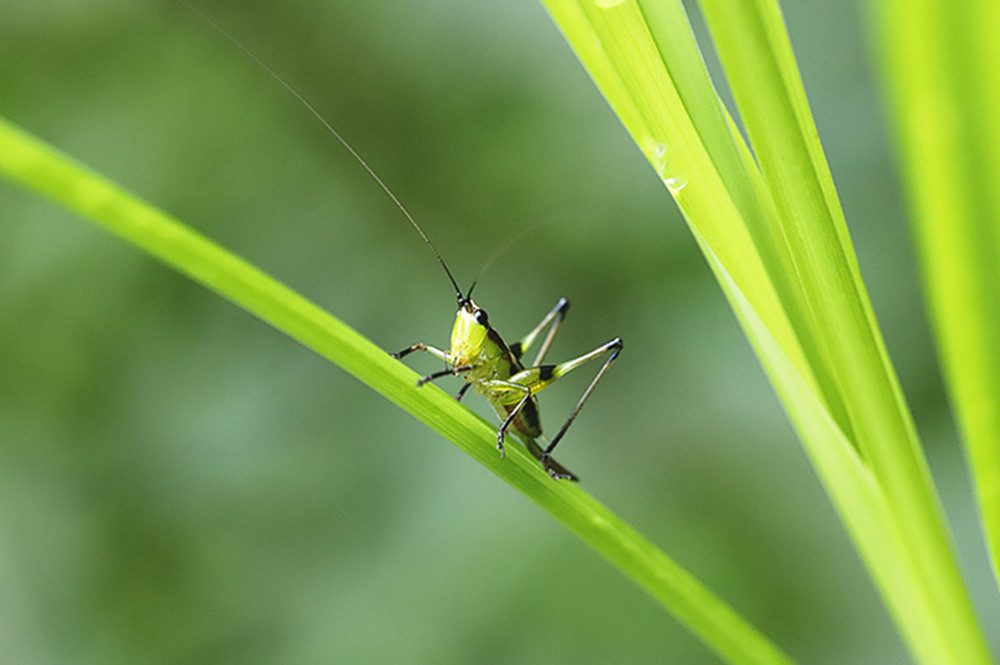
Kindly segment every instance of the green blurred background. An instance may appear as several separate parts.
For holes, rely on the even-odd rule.
[[[256,320],[98,229],[0,182],[0,661],[7,663],[650,663],[716,663],[715,657],[620,575],[511,489],[356,381]],[[538,225],[488,271],[476,293],[501,333],[516,339],[565,294],[574,305],[552,351],[555,359],[576,355],[620,334],[627,348],[561,447],[559,459],[583,477],[586,488],[621,513],[804,663],[904,663],[906,654],[810,468],[775,398],[665,189],[631,143],[536,0],[297,1],[198,4],[302,92],[363,153],[425,227],[463,283],[513,233]],[[300,106],[229,43],[176,2],[10,1],[0,4],[0,112],[302,291],[390,351],[419,340],[446,345],[454,307],[452,292],[428,250],[370,178]],[[1000,622],[961,455],[936,368],[859,5],[812,1],[785,6],[792,38],[877,313],[932,462],[985,625]],[[552,431],[590,378],[568,378],[545,394],[542,419]]]

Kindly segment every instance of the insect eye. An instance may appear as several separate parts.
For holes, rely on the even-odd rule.
[[[477,309],[474,315],[477,323],[484,326],[488,324],[488,316],[486,311],[482,309]]]

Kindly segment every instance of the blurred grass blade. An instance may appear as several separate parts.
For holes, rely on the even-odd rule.
[[[937,495],[867,297],[828,168],[819,143],[779,9],[773,1],[703,0],[702,5],[752,145],[746,146],[712,88],[681,3],[646,0],[547,0],[546,4],[572,46],[676,200],[774,384],[827,489],[914,656],[926,665],[990,663],[990,659],[957,567]]]
[[[1000,21],[1000,4],[994,0],[947,4],[925,0],[882,0],[877,24],[882,60],[910,202],[929,305],[951,400],[959,422],[974,483],[994,576],[1000,580],[1000,298],[996,297],[1000,278],[1000,127],[996,117],[1000,104],[1000,43],[995,34]]]
[[[552,481],[533,459],[518,446],[509,446],[507,459],[501,461],[495,450],[495,429],[435,386],[415,387],[417,375],[328,313],[239,258],[146,203],[129,194],[0,118],[0,175],[42,195],[91,220],[209,288],[333,362],[416,417],[541,506],[686,624],[709,648],[734,665],[789,665],[793,662],[719,598],[618,517],[573,483]]]
[[[894,559],[903,548],[902,537],[879,485],[848,439],[831,417],[829,411],[798,373],[763,322],[702,237],[695,230],[695,236],[737,316],[748,335],[805,446],[806,451],[821,477],[866,562],[880,573],[874,577],[884,594],[899,598],[899,602],[889,605],[899,622],[904,623],[911,621],[911,614],[897,611],[899,607],[920,607],[919,591],[908,588],[904,566]]]
[[[809,108],[780,10],[775,0],[738,1],[700,0],[765,182],[769,187],[813,322],[806,334],[819,340],[823,355],[812,361],[830,376],[846,409],[845,431],[853,431],[858,448],[880,484],[906,544],[912,579],[922,582],[923,606],[935,609],[918,618],[896,609],[898,615],[909,618],[911,647],[928,663],[967,663],[989,658],[956,563],[940,504],[863,285],[842,212]]]

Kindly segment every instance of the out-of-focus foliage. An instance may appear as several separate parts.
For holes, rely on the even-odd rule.
[[[38,200],[0,183],[0,656],[12,662],[547,662],[716,662],[706,650],[603,562],[474,463],[316,356],[120,242]],[[575,303],[552,354],[567,357],[620,334],[628,347],[566,439],[561,457],[595,493],[656,540],[803,663],[906,662],[903,651],[769,388],[677,213],[536,2],[304,2],[201,6],[298,88],[365,155],[426,228],[464,282],[511,233],[541,223],[486,273],[476,293],[501,332],[514,338],[535,323],[561,294]],[[453,297],[431,255],[363,170],[286,94],[194,15],[174,3],[14,3],[0,5],[0,112],[196,227],[320,303],[388,349],[447,341]],[[936,373],[905,228],[853,8],[792,3],[786,17],[870,291],[954,523],[973,589],[990,587],[960,457]],[[551,431],[587,382],[584,375],[546,392],[542,416]],[[986,606],[983,621],[996,624],[997,607]]]
[[[1000,136],[994,114],[1000,99],[1000,47],[991,29],[1000,19],[1000,5],[984,0],[951,7],[928,1],[915,4],[888,1],[878,4],[877,33],[902,167],[909,193],[914,233],[919,245],[927,300],[936,331],[939,350],[976,487],[980,517],[995,576],[1000,569],[1000,390],[1000,301],[996,297],[996,285],[1000,278],[1000,200],[995,183],[1000,175]]]

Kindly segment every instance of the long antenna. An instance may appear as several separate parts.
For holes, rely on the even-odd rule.
[[[554,223],[559,220],[550,217],[537,220],[520,229],[515,233],[508,236],[506,240],[497,248],[482,266],[472,283],[465,296],[466,301],[471,299],[471,294],[478,282],[497,259],[510,249],[514,244],[523,239],[527,235],[536,231],[543,227]]]
[[[177,0],[243,52],[256,64],[304,106],[337,140],[356,160],[378,184],[396,205],[431,250],[451,281],[460,302],[465,299],[459,286],[445,262],[433,243],[403,204],[367,162],[337,130],[324,118],[308,100],[242,43],[199,9],[185,0]]]

